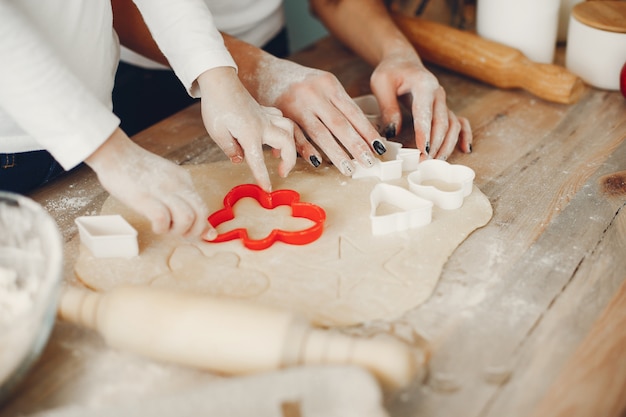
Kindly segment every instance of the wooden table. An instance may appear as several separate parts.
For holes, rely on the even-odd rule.
[[[450,161],[467,165],[477,171],[476,183],[491,201],[495,213],[490,223],[475,232],[451,255],[432,298],[394,323],[375,323],[377,331],[390,331],[412,344],[428,343],[433,351],[426,376],[404,392],[387,400],[391,416],[459,416],[470,417],[554,415],[622,416],[626,407],[626,145],[626,100],[618,93],[591,89],[573,106],[544,102],[525,92],[500,90],[433,66],[448,95],[449,107],[470,120],[474,133],[474,151],[471,155],[454,154]],[[97,334],[58,321],[43,355],[0,414],[10,417],[71,404],[98,404],[165,393],[215,377],[202,372],[154,362],[107,348]],[[97,213],[106,196],[90,169],[83,168],[31,195],[55,216],[67,244],[66,279],[73,280],[71,269],[77,238],[73,219],[80,215]],[[139,144],[180,164],[213,161],[224,157],[207,136],[196,105],[135,136]],[[352,97],[368,93],[371,68],[328,37],[293,57],[297,62],[335,72]]]

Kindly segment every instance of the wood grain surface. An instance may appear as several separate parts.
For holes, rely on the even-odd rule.
[[[450,109],[470,120],[474,133],[474,153],[455,153],[449,161],[470,166],[476,171],[476,183],[489,198],[495,213],[490,223],[472,234],[448,260],[434,295],[425,303],[394,322],[380,321],[342,331],[374,336],[388,332],[415,346],[428,346],[431,356],[427,373],[403,392],[388,394],[386,403],[391,417],[510,417],[560,415],[617,416],[624,413],[624,336],[626,249],[626,197],[624,182],[626,167],[626,100],[618,93],[588,88],[576,103],[568,105],[542,100],[522,90],[502,90],[436,66],[428,64],[447,91]],[[96,334],[58,321],[43,355],[7,404],[0,408],[2,417],[13,417],[67,405],[94,405],[132,399],[148,399],[187,389],[217,376],[193,370],[151,361],[107,348]],[[71,267],[77,244],[74,217],[97,213],[106,196],[90,170],[82,168],[32,195],[56,217],[66,242],[66,280],[74,280]],[[135,136],[139,144],[180,164],[201,163],[225,158],[204,131],[198,106],[194,106]],[[372,68],[328,37],[293,57],[296,62],[334,72],[352,96],[369,93],[369,78]],[[398,140],[410,146],[413,140],[407,119]],[[574,404],[580,415],[568,411]]]

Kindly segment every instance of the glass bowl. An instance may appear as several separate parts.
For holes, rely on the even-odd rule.
[[[63,257],[62,239],[56,223],[48,213],[38,204],[27,197],[12,193],[0,191],[0,405],[5,402],[11,391],[24,376],[41,353],[48,339],[54,323],[61,288]]]

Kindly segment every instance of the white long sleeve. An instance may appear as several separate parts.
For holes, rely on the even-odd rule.
[[[187,0],[174,2],[170,0],[134,0],[160,49],[167,58],[174,71],[189,93],[195,97],[199,96],[196,80],[201,73],[209,69],[222,66],[238,67],[224,45],[222,36],[216,28],[214,24],[212,15],[203,0]]]
[[[0,0],[0,55],[2,59],[0,67],[0,152],[8,153],[44,149],[48,150],[66,170],[74,167],[92,153],[105,141],[119,124],[119,120],[111,111],[110,99],[116,62],[116,53],[111,12],[107,1],[56,1]],[[75,38],[69,46],[64,45],[69,38]],[[43,25],[52,20],[54,25]]]
[[[119,120],[112,112],[111,96],[119,55],[119,44],[112,25],[112,12],[109,0],[0,0],[0,136],[0,153],[13,153],[47,149],[65,169],[71,169],[92,154],[111,134],[119,124]],[[211,14],[202,0],[135,0],[161,48],[189,92],[197,95],[193,83],[202,72],[220,66],[237,67],[224,45],[222,37],[213,25]]]

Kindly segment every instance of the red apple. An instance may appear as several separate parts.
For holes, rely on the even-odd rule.
[[[620,89],[622,94],[626,99],[626,62],[621,69],[620,80]]]

